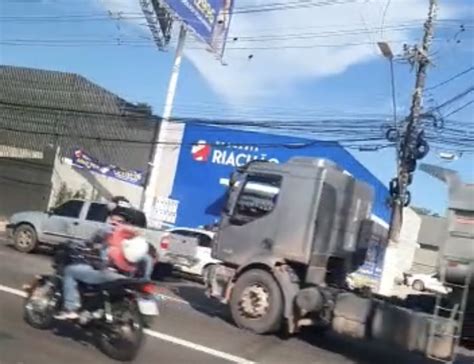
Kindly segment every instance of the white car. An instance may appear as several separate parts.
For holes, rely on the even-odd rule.
[[[175,236],[180,236],[188,238],[197,238],[198,242],[197,248],[193,257],[179,257],[176,259],[171,259],[175,268],[183,272],[201,277],[205,276],[207,271],[211,266],[221,262],[211,257],[212,246],[211,246],[213,238],[215,234],[214,232],[202,229],[186,228],[171,228],[173,229],[167,230]]]
[[[427,274],[408,274],[403,275],[405,276],[405,284],[411,287],[417,291],[428,291],[446,294],[449,292],[448,288],[442,284],[437,273]]]

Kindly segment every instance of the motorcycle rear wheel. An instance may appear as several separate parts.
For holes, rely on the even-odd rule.
[[[135,301],[130,299],[125,299],[112,305],[114,322],[105,324],[100,330],[98,337],[98,346],[103,353],[114,360],[126,362],[131,361],[136,357],[144,339],[144,332],[143,334],[144,324],[143,319]]]

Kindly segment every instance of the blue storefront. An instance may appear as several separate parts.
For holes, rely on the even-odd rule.
[[[388,223],[390,214],[387,204],[388,191],[384,184],[379,180],[350,153],[338,144],[333,142],[326,142],[303,138],[268,134],[202,125],[187,124],[185,130],[171,197],[178,202],[176,225],[181,226],[195,227],[213,223],[218,220],[223,206],[228,178],[236,166],[243,165],[252,159],[266,159],[280,164],[295,156],[305,156],[329,159],[339,165],[355,177],[368,183],[374,188],[375,196],[373,215],[379,222]],[[382,251],[381,247],[373,246],[370,253],[371,260],[366,267],[367,274],[373,276],[380,273]]]
[[[283,163],[292,157],[299,156],[306,156],[324,158],[331,160],[339,165],[357,178],[366,182],[374,188],[375,194],[375,201],[373,213],[380,220],[388,222],[390,212],[386,202],[388,195],[387,187],[345,149],[336,143],[331,143],[301,138],[236,130],[225,128],[188,124],[185,130],[171,197],[179,202],[176,225],[187,226],[197,226],[212,223],[219,218],[225,194],[227,180],[236,166],[243,165],[252,159],[264,159],[279,163]]]

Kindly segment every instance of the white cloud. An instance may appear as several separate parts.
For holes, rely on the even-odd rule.
[[[382,40],[390,41],[394,51],[400,50],[403,42],[412,43],[420,33],[422,21],[427,15],[427,0],[392,0],[385,16],[385,31],[381,31],[382,20],[386,4],[386,0],[361,0],[357,2],[340,5],[324,6],[288,11],[280,11],[252,14],[235,14],[232,22],[230,34],[241,38],[236,41],[229,40],[225,60],[228,66],[222,66],[206,51],[187,49],[186,54],[214,90],[230,103],[248,103],[291,92],[302,81],[314,80],[342,73],[350,66],[381,56],[375,48],[375,42]],[[133,12],[140,11],[138,0],[104,0],[104,4],[109,10]],[[301,33],[314,35],[314,39],[294,39],[290,40],[246,42],[244,37],[275,36],[283,36]],[[277,50],[238,50],[234,48],[251,48],[253,47],[282,47]],[[440,12],[440,17],[452,17],[455,10],[445,7]],[[265,4],[269,1],[247,1],[243,4],[237,0],[241,8],[254,4]],[[299,46],[305,47],[312,45],[328,45],[332,47],[319,47],[303,49],[284,48]],[[327,33],[354,30],[341,36]],[[392,25],[411,24],[406,28],[391,28]],[[350,46],[350,44],[369,43],[363,46]],[[248,60],[250,53],[254,57]]]

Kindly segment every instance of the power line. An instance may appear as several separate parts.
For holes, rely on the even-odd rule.
[[[461,111],[469,106],[474,103],[474,99],[473,99],[464,104],[458,108],[452,111],[443,117],[447,117],[446,118],[455,114]]]
[[[124,46],[132,48],[149,48],[152,43],[140,41],[126,41],[118,39],[114,41],[100,40],[50,40],[28,39],[2,39],[0,44],[6,46],[28,46],[49,47],[53,48],[62,47],[90,47],[94,46],[98,47],[107,46]],[[295,49],[337,48],[367,46],[375,44],[371,42],[364,42],[343,43],[339,44],[331,43],[319,43],[295,45],[267,46],[251,46],[234,47],[230,46],[226,48],[227,50],[238,51],[254,51],[258,50],[265,51],[269,51]],[[199,50],[203,50],[207,49],[205,45],[195,47],[189,47],[186,49]],[[401,40],[397,41],[388,41],[393,44],[397,43],[401,44],[406,42]]]
[[[456,95],[440,104],[432,108],[425,113],[426,114],[431,114],[435,111],[438,111],[443,108],[450,105],[455,102],[463,98],[468,95],[472,92],[474,91],[474,86],[470,86],[470,87]]]
[[[443,81],[425,89],[425,91],[430,91],[445,85],[465,75],[474,70],[474,66],[472,66],[452,76],[444,81]]]

